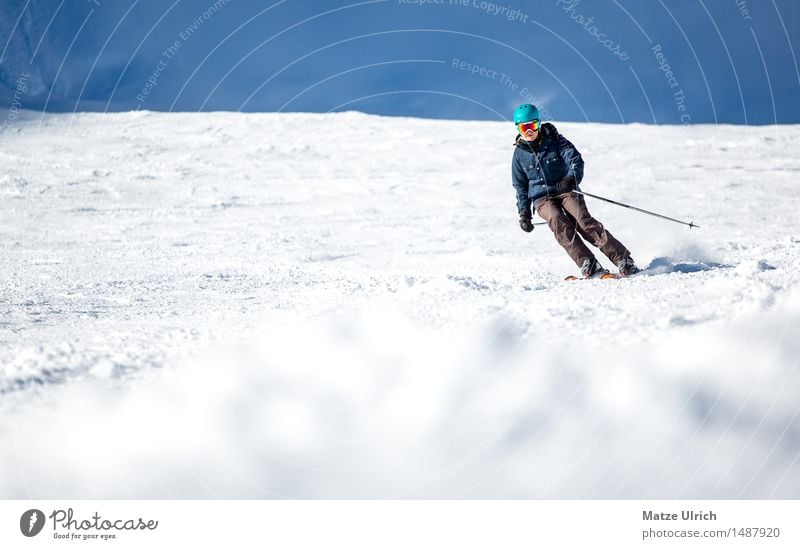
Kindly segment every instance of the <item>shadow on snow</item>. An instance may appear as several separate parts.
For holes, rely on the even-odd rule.
[[[676,263],[667,257],[657,257],[651,261],[649,265],[643,270],[642,274],[649,275],[656,275],[672,273],[693,273],[731,267],[731,265],[709,262],[686,260]]]

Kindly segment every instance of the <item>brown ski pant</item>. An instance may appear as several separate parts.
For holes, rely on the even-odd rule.
[[[556,239],[576,264],[579,268],[585,260],[593,258],[594,254],[587,248],[581,237],[599,249],[608,257],[615,266],[623,259],[630,256],[630,252],[589,213],[583,196],[571,192],[537,200],[535,204],[535,209],[539,216],[546,220]]]

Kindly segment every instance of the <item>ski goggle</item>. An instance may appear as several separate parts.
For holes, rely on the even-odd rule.
[[[528,130],[534,131],[538,131],[540,127],[540,120],[533,120],[533,121],[521,123],[517,125],[519,132],[524,135]]]

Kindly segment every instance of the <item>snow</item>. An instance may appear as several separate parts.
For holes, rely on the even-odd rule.
[[[577,270],[544,226],[527,235],[518,228],[509,171],[514,131],[507,124],[377,117],[353,112],[329,114],[150,113],[46,115],[27,111],[0,133],[0,372],[0,494],[7,498],[789,498],[800,497],[799,391],[800,227],[796,194],[800,126],[673,126],[557,124],[587,159],[583,190],[699,224],[695,230],[590,199],[590,210],[649,268],[644,275],[622,280],[563,282]]]

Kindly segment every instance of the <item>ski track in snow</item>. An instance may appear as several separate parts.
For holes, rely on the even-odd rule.
[[[0,365],[0,496],[14,498],[327,497],[790,498],[800,497],[800,389],[798,321],[800,310],[800,226],[796,194],[800,126],[655,127],[642,125],[556,124],[587,160],[584,190],[697,223],[701,229],[690,229],[587,198],[591,211],[630,248],[645,274],[621,280],[564,282],[562,277],[577,271],[545,226],[527,236],[517,225],[510,171],[513,131],[508,124],[389,118],[359,114],[168,114],[140,113],[49,115],[30,113],[0,135]]]

